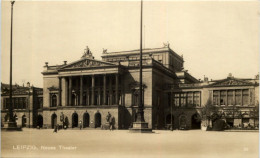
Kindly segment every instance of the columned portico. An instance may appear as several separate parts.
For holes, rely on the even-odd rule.
[[[72,77],[71,76],[67,77],[59,77],[58,105],[61,106],[63,102],[63,106],[80,106],[103,105],[119,105],[120,96],[119,78],[119,74],[105,74],[103,75],[84,75],[86,76],[81,75]],[[62,86],[64,89],[64,91],[62,91]],[[107,78],[108,80],[108,85],[107,82]]]

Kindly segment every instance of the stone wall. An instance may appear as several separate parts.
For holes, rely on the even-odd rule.
[[[47,75],[49,76],[44,76],[43,79],[43,107],[47,107],[51,106],[48,104],[50,104],[49,95],[49,90],[48,88],[53,86],[55,87],[59,87],[59,80],[57,76],[58,75]]]

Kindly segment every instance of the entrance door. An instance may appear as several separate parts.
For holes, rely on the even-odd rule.
[[[72,128],[77,127],[78,127],[78,114],[76,113],[75,112],[72,116]]]
[[[174,126],[174,116],[170,114],[169,113],[166,117],[166,128],[169,129],[172,127],[170,126]],[[171,125],[171,123],[172,123],[172,124]]]
[[[22,127],[25,127],[26,125],[26,116],[24,114],[22,117]]]
[[[95,128],[100,127],[101,127],[101,114],[100,113],[96,113],[95,116]]]
[[[42,128],[43,124],[43,117],[40,115],[38,115],[37,120],[37,126],[39,126],[39,128]]]
[[[85,113],[83,117],[83,128],[88,127],[89,127],[89,114],[87,113]]]
[[[56,127],[57,121],[57,115],[56,114],[52,114],[51,119],[51,126],[54,130],[55,125]]]
[[[191,119],[192,119],[192,129],[201,129],[201,122],[199,114],[194,114]]]
[[[186,116],[182,115],[181,117],[180,115],[179,122],[179,128],[182,129],[186,129],[187,127],[186,120]]]

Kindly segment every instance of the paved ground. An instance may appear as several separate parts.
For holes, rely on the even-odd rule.
[[[116,130],[111,132],[103,130],[62,130],[57,133],[53,133],[53,130],[24,129],[22,132],[2,132],[1,136],[2,140],[1,147],[1,157],[74,157],[82,157],[86,158],[99,157],[104,157],[108,158],[113,157],[134,157],[165,158],[169,157],[173,158],[233,158],[258,158],[258,144],[259,132],[209,132],[197,130],[183,131],[163,131],[157,130],[152,134],[148,134],[130,133],[126,130]]]

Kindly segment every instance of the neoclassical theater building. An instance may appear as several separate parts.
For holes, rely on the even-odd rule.
[[[43,77],[43,106],[40,113],[43,117],[43,126],[47,128],[52,128],[57,124],[63,124],[65,118],[67,120],[69,128],[79,127],[79,124],[82,123],[83,128],[97,128],[101,127],[107,123],[106,116],[110,113],[115,119],[115,127],[118,129],[128,129],[136,119],[136,113],[138,105],[139,81],[139,50],[112,52],[103,51],[102,60],[95,60],[92,53],[87,47],[82,57],[78,60],[74,62],[51,66],[46,62],[42,73]],[[259,81],[258,77],[251,79],[239,79],[230,75],[225,79],[208,81],[206,78],[202,81],[195,78],[184,69],[184,59],[170,48],[168,44],[161,48],[143,49],[143,90],[144,112],[145,121],[148,122],[150,128],[157,129],[165,129],[172,121],[174,129],[178,129],[183,123],[189,129],[196,128],[200,128],[201,120],[199,119],[201,114],[200,109],[207,104],[211,104],[220,108],[226,117],[224,118],[230,125],[235,126],[239,124],[259,121],[250,113],[258,103],[258,89]],[[234,114],[234,108],[236,112],[240,114]]]

